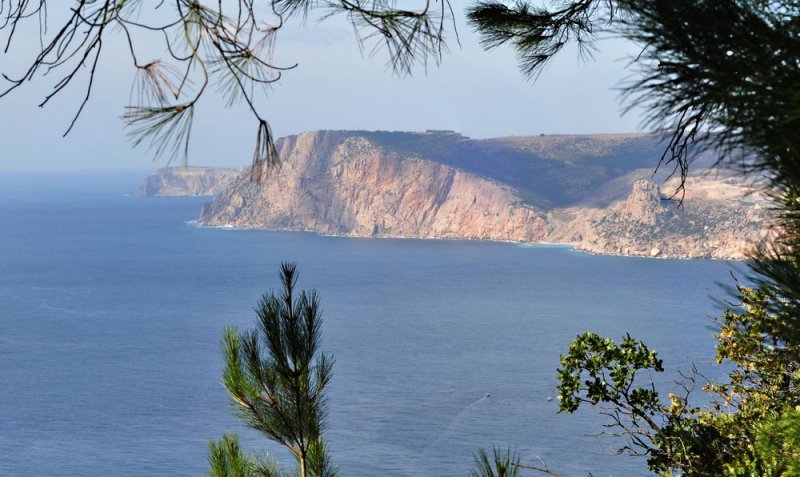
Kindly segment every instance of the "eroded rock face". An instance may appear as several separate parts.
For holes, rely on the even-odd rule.
[[[698,258],[743,259],[754,248],[767,242],[771,238],[768,230],[769,216],[765,199],[755,195],[744,197],[732,194],[741,184],[726,184],[722,181],[707,179],[692,179],[687,185],[688,190],[715,191],[701,200],[688,196],[680,208],[678,202],[666,200],[654,182],[646,180],[636,180],[628,197],[605,208],[576,208],[552,212],[548,218],[554,229],[553,240],[574,243],[577,249],[594,253],[671,258]]]
[[[200,222],[212,226],[306,230],[332,235],[500,240],[573,244],[577,249],[593,253],[671,258],[743,259],[753,247],[770,241],[768,203],[740,178],[733,176],[692,176],[686,186],[687,193],[682,208],[670,197],[678,185],[676,178],[659,186],[649,179],[653,170],[629,167],[643,162],[634,156],[650,152],[616,145],[625,141],[643,142],[639,136],[614,138],[610,147],[602,137],[558,138],[560,144],[581,144],[581,154],[588,154],[594,141],[609,146],[600,149],[605,155],[613,145],[628,156],[578,157],[580,168],[570,159],[538,159],[535,155],[519,156],[520,144],[533,147],[544,140],[511,141],[473,141],[459,136],[424,133],[372,133],[322,131],[288,137],[279,141],[280,167],[264,171],[256,182],[246,173],[219,192],[201,213]],[[428,156],[439,159],[425,159],[425,150],[435,151]],[[472,145],[479,152],[470,157]],[[492,180],[483,171],[491,170]],[[534,179],[539,172],[546,178]],[[513,154],[501,148],[510,147]],[[567,195],[561,189],[570,187]]]
[[[655,182],[645,179],[641,179],[634,182],[631,192],[625,201],[624,207],[621,212],[627,221],[636,222],[646,225],[655,226],[666,214],[667,210],[661,203],[661,195],[659,187]]]
[[[353,236],[442,238],[524,241],[543,241],[548,232],[543,213],[535,207],[525,204],[514,189],[442,164],[386,151],[364,138],[349,136],[334,132],[318,132],[284,139],[279,145],[281,163],[278,168],[266,171],[257,183],[242,176],[230,187],[218,194],[202,211],[200,221],[206,225],[311,230],[326,234]]]
[[[220,191],[233,182],[240,172],[234,169],[198,167],[166,167],[156,171],[146,178],[139,189],[139,195],[148,196],[182,196],[189,195],[193,196],[212,195]]]

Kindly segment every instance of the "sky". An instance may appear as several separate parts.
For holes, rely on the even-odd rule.
[[[633,132],[641,130],[641,114],[636,109],[623,116],[618,86],[631,74],[625,69],[637,48],[623,39],[602,39],[598,44],[599,51],[591,61],[582,60],[575,49],[565,50],[534,83],[523,78],[511,48],[503,47],[487,52],[479,44],[479,38],[464,21],[464,2],[454,2],[460,47],[451,31],[448,37],[449,50],[438,67],[418,68],[411,78],[398,78],[387,66],[385,50],[372,55],[362,52],[345,17],[333,17],[323,21],[309,20],[305,26],[293,24],[280,32],[276,45],[276,59],[284,64],[299,63],[270,92],[263,105],[276,137],[322,129],[338,129],[423,131],[429,129],[450,129],[474,138],[518,135]],[[62,137],[85,91],[76,84],[43,108],[37,107],[52,81],[35,81],[0,100],[0,172],[25,171],[149,170],[166,164],[166,157],[155,162],[145,147],[132,148],[120,117],[128,103],[134,70],[124,51],[121,37],[111,40],[97,72],[92,97],[73,131],[66,138]],[[189,165],[243,167],[251,161],[257,124],[243,107],[228,108],[211,93],[197,107],[189,157]],[[0,72],[18,74],[36,51],[26,45],[37,45],[31,32],[19,32],[22,47],[0,56]]]

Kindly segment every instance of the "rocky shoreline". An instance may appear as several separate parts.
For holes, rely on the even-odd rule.
[[[740,260],[746,258],[749,250],[770,241],[768,202],[742,179],[732,175],[706,175],[702,169],[687,182],[687,194],[681,207],[661,191],[676,188],[675,180],[660,183],[647,178],[653,171],[644,167],[653,153],[653,141],[644,135],[536,137],[478,141],[440,133],[396,133],[389,137],[375,133],[321,131],[283,138],[278,144],[281,163],[254,181],[247,173],[236,176],[221,175],[217,183],[208,180],[205,185],[216,192],[202,210],[197,221],[205,226],[309,231],[329,236],[392,238],[486,240],[536,244],[545,243],[567,245],[586,253],[659,258]],[[165,189],[174,192],[183,186],[170,183],[169,174],[163,174]],[[499,168],[486,169],[491,164],[501,164]]]

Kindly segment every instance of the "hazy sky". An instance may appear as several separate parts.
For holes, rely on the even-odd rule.
[[[267,114],[277,136],[321,129],[407,130],[450,129],[475,138],[546,133],[630,132],[639,130],[640,117],[635,111],[622,117],[617,87],[628,74],[625,70],[629,57],[636,52],[635,46],[621,40],[602,40],[594,61],[582,62],[574,50],[568,51],[547,68],[534,85],[522,78],[509,47],[486,52],[478,45],[478,36],[464,24],[463,4],[455,2],[461,48],[450,34],[450,49],[441,66],[418,71],[412,78],[393,77],[382,51],[374,56],[362,55],[349,25],[342,16],[280,32],[276,47],[277,59],[300,66],[286,74],[270,93]],[[83,90],[75,86],[44,109],[35,107],[45,91],[43,82],[0,100],[0,171],[38,170],[151,169],[155,167],[146,148],[131,148],[119,117],[127,103],[134,71],[128,58],[115,53],[112,44],[102,61],[91,100],[74,131],[66,139],[61,137],[81,99]],[[191,165],[220,165],[241,167],[251,160],[256,124],[242,107],[227,109],[211,95],[198,105],[190,155]],[[17,73],[23,65],[24,54],[0,55],[0,71]]]

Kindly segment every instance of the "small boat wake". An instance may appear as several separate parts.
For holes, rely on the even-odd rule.
[[[472,418],[467,419],[468,416],[473,415],[480,410],[480,409],[491,405],[492,397],[491,393],[486,392],[485,395],[469,403],[450,420],[446,428],[441,432],[436,440],[438,442],[448,438],[465,422],[475,422]]]

